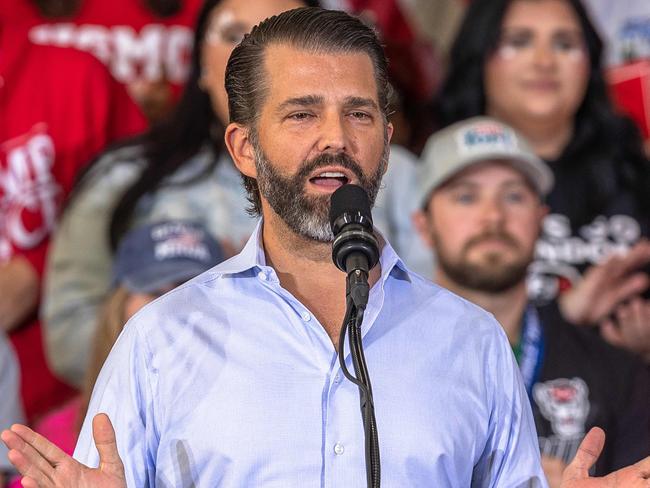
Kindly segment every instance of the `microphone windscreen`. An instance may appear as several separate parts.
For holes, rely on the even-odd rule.
[[[342,215],[346,213],[354,214],[359,213],[370,220],[372,223],[371,209],[369,200],[367,194],[364,189],[359,186],[351,184],[345,184],[334,192],[331,197],[331,203],[329,216],[331,226]]]

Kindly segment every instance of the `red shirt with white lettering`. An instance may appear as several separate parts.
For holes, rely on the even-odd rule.
[[[79,10],[70,18],[47,18],[42,16],[31,0],[0,0],[0,23],[20,31],[35,44],[73,48],[90,53],[105,64],[119,83],[128,84],[136,80],[157,81],[164,75],[178,94],[188,75],[193,39],[194,24],[203,0],[182,0],[179,12],[171,16],[162,18],[157,16],[145,6],[144,0],[82,0]]]
[[[0,23],[0,264],[20,255],[28,260],[38,274],[42,275],[50,233],[54,230],[63,202],[80,170],[109,143],[144,130],[146,121],[121,84],[117,83],[102,64],[89,54],[70,49],[34,45],[26,40],[12,36],[12,32]],[[52,375],[46,365],[38,322],[32,319],[11,334],[21,365],[23,399],[28,417],[32,418],[64,399],[70,393]]]

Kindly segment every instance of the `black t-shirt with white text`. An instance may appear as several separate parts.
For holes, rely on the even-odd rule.
[[[531,402],[542,454],[560,458],[569,463],[574,456],[580,442],[591,427],[598,426],[604,429],[607,435],[605,448],[596,465],[596,475],[602,475],[635,462],[650,454],[650,379],[648,369],[633,356],[606,343],[590,330],[582,329],[567,323],[563,320],[555,302],[537,308],[544,338],[543,357],[540,371],[532,389]]]

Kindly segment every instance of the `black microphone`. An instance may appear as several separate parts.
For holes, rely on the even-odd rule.
[[[365,309],[368,298],[368,273],[377,263],[379,259],[379,249],[378,242],[373,233],[373,226],[368,196],[362,188],[356,185],[346,184],[332,194],[330,212],[330,223],[334,238],[332,253],[332,258],[337,267],[348,275],[348,290],[357,307]]]

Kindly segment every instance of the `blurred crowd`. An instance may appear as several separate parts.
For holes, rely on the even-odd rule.
[[[375,227],[394,247],[410,268],[493,313],[502,325],[521,369],[535,419],[545,471],[553,487],[587,431],[597,425],[607,430],[607,443],[595,471],[602,475],[650,455],[650,119],[650,2],[641,0],[173,0],[0,0],[0,430],[24,421],[71,454],[98,371],[128,318],[156,297],[239,252],[255,226],[243,181],[223,144],[229,116],[223,77],[230,52],[251,28],[266,17],[304,5],[353,11],[378,30],[390,63],[393,133],[388,167],[373,213]],[[0,445],[0,487],[19,483]]]

